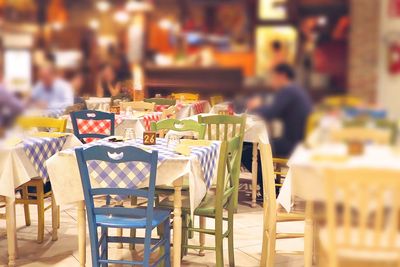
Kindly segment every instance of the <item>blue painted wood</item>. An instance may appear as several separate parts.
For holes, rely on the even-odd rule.
[[[108,266],[108,264],[122,264],[150,266],[150,253],[160,246],[164,246],[164,254],[159,257],[156,261],[158,263],[163,261],[166,267],[170,267],[170,210],[161,210],[153,208],[154,202],[155,183],[157,171],[158,151],[147,152],[137,147],[129,146],[114,148],[106,146],[94,146],[86,149],[78,148],[75,151],[76,155],[82,182],[88,218],[92,255],[92,266]],[[109,163],[127,163],[132,161],[145,163],[150,165],[150,174],[148,189],[111,188],[93,188],[90,181],[88,166],[88,161],[97,160]],[[132,262],[119,260],[112,260],[108,259],[108,243],[112,242],[131,243],[140,243],[144,244],[144,256],[143,261],[136,261]],[[147,207],[135,208],[129,208],[110,206],[110,199],[109,195],[120,195],[139,196],[145,198],[148,204]],[[108,228],[140,228],[145,229],[145,238],[135,238],[108,236]],[[94,202],[94,197],[100,195],[107,195],[106,202],[109,206],[95,207]],[[164,226],[163,236],[158,239],[151,239],[152,230],[158,226]],[[97,229],[101,227],[101,234],[99,240]]]
[[[107,137],[112,136],[115,134],[115,115],[114,113],[110,113],[92,110],[81,110],[83,111],[79,111],[70,113],[71,121],[72,122],[74,135],[83,142],[84,142],[84,138],[103,138]],[[111,124],[110,133],[109,135],[96,133],[80,133],[77,122],[78,119],[87,120],[99,120],[97,121],[106,120],[110,120]]]

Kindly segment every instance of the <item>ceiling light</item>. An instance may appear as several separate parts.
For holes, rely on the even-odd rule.
[[[120,23],[125,23],[129,20],[129,16],[127,12],[123,11],[117,11],[114,15],[115,22],[116,21]]]
[[[158,24],[161,29],[168,30],[172,28],[173,26],[173,24],[171,20],[166,18],[162,19],[161,19]]]
[[[131,12],[148,11],[152,9],[152,5],[147,2],[141,1],[131,0],[126,3],[125,8],[127,11]]]
[[[99,28],[99,21],[96,19],[91,19],[88,24],[88,25],[91,29],[96,30]]]
[[[101,0],[97,2],[96,5],[97,9],[102,12],[105,12],[109,10],[110,8],[110,3],[108,1],[104,0]]]
[[[51,24],[51,26],[54,30],[58,31],[62,29],[63,28],[63,24],[60,22],[55,22]]]

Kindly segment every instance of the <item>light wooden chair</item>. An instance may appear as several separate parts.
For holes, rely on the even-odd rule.
[[[322,251],[326,258],[327,265],[330,267],[345,266],[348,261],[352,263],[363,263],[358,266],[372,266],[372,262],[377,264],[373,266],[400,266],[400,246],[399,217],[400,199],[399,195],[400,189],[400,171],[382,170],[371,168],[360,168],[356,169],[344,169],[326,170],[326,176],[325,191],[327,196],[326,209],[327,227],[320,229],[320,242]],[[392,262],[393,265],[384,265]]]
[[[176,117],[176,110],[175,106],[171,106],[167,108],[162,111],[162,113],[161,120],[168,119],[175,119]]]
[[[329,96],[324,99],[322,103],[323,103],[323,105],[330,107],[356,107],[360,106],[363,102],[364,101],[360,98],[352,96],[346,95],[338,95],[334,96]]]
[[[288,251],[275,251],[276,239],[300,238],[305,235],[302,233],[277,233],[277,223],[280,222],[301,221],[305,221],[305,215],[302,213],[287,213],[280,208],[278,206],[276,199],[274,171],[272,156],[271,146],[267,144],[260,144],[260,149],[262,168],[264,195],[264,219],[263,236],[262,253],[260,265],[262,267],[274,267],[275,253],[292,254],[302,254],[302,252]]]
[[[336,130],[332,132],[331,137],[333,141],[343,142],[354,141],[367,142],[371,142],[379,144],[390,144],[392,141],[392,132],[388,129],[369,128],[363,127],[347,127],[349,128],[344,128]]]
[[[29,205],[36,205],[38,213],[38,229],[37,242],[42,243],[44,238],[45,218],[44,220],[45,211],[51,208],[52,212],[52,221],[53,229],[56,225],[58,229],[60,225],[60,213],[59,208],[56,204],[53,194],[51,190],[51,186],[49,182],[44,185],[42,179],[33,179],[17,188],[17,190],[21,192],[21,198],[16,199],[15,203],[24,205],[25,224],[27,226],[31,225]],[[26,130],[33,128],[39,128],[53,129],[57,132],[65,132],[67,120],[65,119],[61,119],[38,117],[22,117],[17,120],[17,124],[22,128]],[[51,197],[51,204],[45,208],[44,199]],[[55,232],[53,232],[52,240],[57,240],[57,236]]]
[[[172,93],[171,95],[173,99],[178,100],[194,101],[198,101],[199,99],[199,94],[191,93]]]
[[[133,110],[142,111],[154,111],[155,109],[155,103],[153,102],[147,103],[149,102],[139,101],[134,101],[132,102],[122,102],[120,103],[120,107],[121,111],[125,111],[127,107],[131,107]]]
[[[22,116],[17,119],[17,125],[23,129],[26,130],[30,130],[34,128],[38,129],[42,128],[46,128],[53,131],[58,132],[65,132],[66,128],[67,120],[63,119],[50,118],[44,117],[38,117]]]
[[[216,95],[218,96],[214,96],[210,97],[210,102],[212,107],[213,106],[217,104],[221,103],[225,100],[224,99],[222,95]]]

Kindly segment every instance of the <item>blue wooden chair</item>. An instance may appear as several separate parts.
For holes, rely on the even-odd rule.
[[[89,140],[97,139],[101,139],[107,137],[115,135],[115,113],[110,113],[92,110],[84,110],[70,113],[71,121],[72,122],[74,135],[84,143],[89,142]],[[86,130],[82,131],[78,124],[78,119],[82,120],[93,121],[109,121],[110,123],[109,133],[104,132],[100,131],[94,131],[92,132],[90,128]]]
[[[106,146],[94,146],[86,149],[80,148],[75,150],[79,167],[83,188],[87,211],[92,255],[92,266],[108,266],[108,264],[118,264],[151,266],[156,266],[163,262],[166,267],[170,267],[170,210],[161,210],[153,208],[154,200],[155,181],[157,170],[158,151],[154,151],[151,153],[146,152],[142,149],[131,146],[113,148]],[[145,189],[117,188],[92,188],[89,175],[88,161],[101,161],[113,164],[133,162],[141,162],[150,166],[149,188]],[[144,256],[143,261],[114,260],[108,259],[108,243],[125,243],[134,244],[139,243],[144,244]],[[147,207],[143,207],[127,208],[110,205],[111,199],[110,195],[125,196],[133,196],[146,198],[148,202]],[[145,238],[138,238],[114,236],[109,236],[108,232],[108,228],[114,228],[121,229],[126,228],[145,229]],[[106,195],[106,206],[95,207],[93,198],[100,195]],[[151,239],[152,230],[159,226],[163,227],[162,235],[157,239]],[[162,249],[161,250],[160,256],[150,265],[150,254],[158,248]],[[98,228],[101,228],[101,234],[99,239]]]

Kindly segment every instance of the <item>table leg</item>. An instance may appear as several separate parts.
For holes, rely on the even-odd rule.
[[[253,143],[252,160],[252,203],[251,205],[253,208],[257,206],[256,204],[257,188],[258,162],[258,143],[254,142],[256,143]]]
[[[181,263],[181,246],[182,224],[182,201],[181,197],[182,181],[178,181],[174,183],[174,208],[173,231],[173,267],[179,267]]]
[[[16,231],[16,227],[15,206],[15,200],[7,197],[6,200],[6,220],[7,234],[8,250],[9,262],[8,266],[16,266],[15,261],[17,257],[17,246]]]
[[[80,267],[84,267],[86,263],[86,220],[85,205],[84,201],[79,201],[78,206],[78,243],[79,257]]]
[[[314,205],[312,201],[307,201],[306,203],[305,220],[305,227],[304,248],[304,267],[312,267],[313,255],[314,233],[313,215],[314,213]]]

